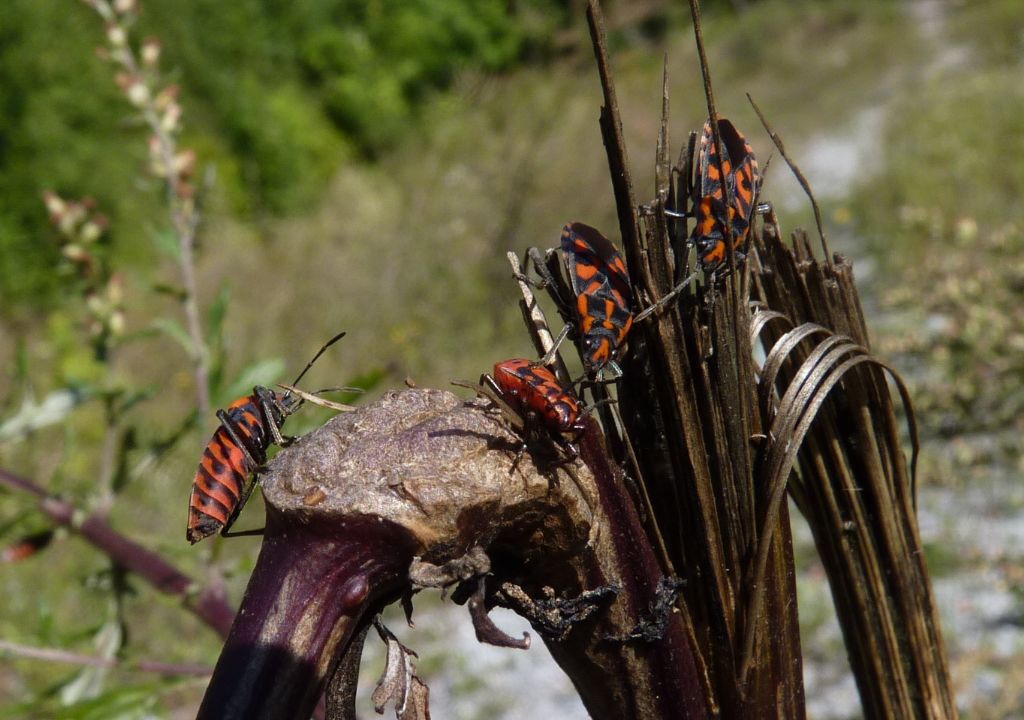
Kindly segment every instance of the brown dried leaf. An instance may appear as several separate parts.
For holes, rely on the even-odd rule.
[[[429,720],[429,711],[428,707],[429,689],[415,674],[415,666],[413,658],[418,657],[416,653],[404,645],[382,624],[378,618],[374,623],[387,648],[387,658],[384,671],[371,697],[377,714],[383,714],[387,703],[393,703],[397,720]]]

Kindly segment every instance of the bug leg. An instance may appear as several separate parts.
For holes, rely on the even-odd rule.
[[[572,323],[567,323],[554,341],[551,349],[539,360],[537,364],[544,366],[550,365],[557,355],[559,347],[569,334],[573,327]]]
[[[253,448],[249,444],[249,439],[245,438],[236,431],[235,427],[235,423],[225,411],[221,408],[216,414],[226,432],[248,461],[255,467],[262,465],[262,460],[258,459],[253,452]]]
[[[517,468],[519,463],[526,452],[528,448],[526,443],[524,442],[517,451],[510,468],[509,475],[513,474]]]
[[[617,404],[617,400],[609,397],[610,398],[604,398],[593,403],[586,407],[580,415],[581,420],[590,414],[595,410],[603,407]]]
[[[485,398],[493,404],[515,431],[521,435],[526,432],[526,422],[501,396],[500,390],[491,376],[487,374],[482,374],[479,384],[475,385],[461,381],[450,381],[454,385],[475,391],[479,397]],[[527,443],[523,442],[518,448],[509,472],[510,475],[514,473],[527,449]]]
[[[253,529],[231,532],[228,532],[226,529],[221,532],[221,536],[230,538],[252,536],[261,536],[265,533],[265,528],[259,528]],[[225,529],[229,526],[225,525]]]
[[[559,270],[557,251],[552,249],[542,256],[540,250],[535,247],[530,247],[525,254],[523,264],[525,274],[531,264],[540,278],[539,282],[528,278],[522,278],[529,284],[538,289],[546,289],[561,316],[565,319],[572,317],[575,295],[569,290],[561,276],[555,277]]]
[[[701,271],[699,268],[675,286],[676,287],[654,304],[644,310],[634,317],[634,323],[639,322],[645,319],[649,316],[659,311],[663,308],[691,284],[699,275]]]
[[[542,255],[537,247],[529,247],[524,255],[523,263],[524,275],[532,264],[540,279],[536,281],[525,276],[523,279],[537,289],[544,289],[557,284],[552,274],[548,268]]]
[[[500,390],[489,375],[485,374],[480,377],[480,382],[476,385],[462,381],[451,381],[452,385],[473,390],[480,397],[488,400],[496,407],[517,432],[524,432],[523,420],[517,412],[502,399]]]
[[[672,209],[666,208],[663,211],[667,217],[681,219],[690,218],[694,217],[693,213],[685,211],[680,211]]]
[[[538,248],[536,247],[529,247],[524,255],[522,263],[523,272],[513,274],[516,279],[527,284],[535,289],[542,290],[556,285],[555,279],[546,266]],[[540,279],[535,279],[528,274],[531,264],[534,268]]]
[[[250,481],[244,489],[234,510],[222,528],[220,534],[225,537],[234,537],[258,535],[263,535],[264,528],[234,532],[228,532],[238,518],[242,509],[246,504],[258,482],[258,471],[254,472]]]
[[[285,436],[282,436],[279,425],[274,421],[274,416],[269,402],[267,398],[261,396],[259,399],[259,406],[263,414],[264,426],[269,430],[275,444],[282,447],[286,445]],[[289,438],[288,442],[293,441],[295,438]]]

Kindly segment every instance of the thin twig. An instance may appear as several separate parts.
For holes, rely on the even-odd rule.
[[[746,96],[759,118],[766,131],[795,176],[811,202],[826,264],[831,268],[833,266],[831,253],[829,249],[823,227],[820,209],[808,181],[800,169],[787,153],[781,138],[772,128],[767,121],[764,115],[749,93]]]
[[[69,528],[109,557],[113,562],[143,578],[162,593],[180,599],[183,605],[225,638],[235,614],[220,592],[210,587],[202,590],[197,583],[157,554],[114,530],[102,516],[97,514],[89,515],[70,503],[51,495],[32,481],[0,468],[0,485],[33,495],[39,500],[39,510],[55,524]]]
[[[170,676],[184,676],[209,677],[212,673],[212,668],[203,665],[184,663],[167,663],[143,660],[134,661],[75,653],[55,648],[44,648],[24,645],[0,639],[0,655],[6,654],[14,657],[59,663],[110,668],[121,668]]]
[[[604,105],[601,112],[600,123],[607,154],[623,244],[627,257],[627,262],[633,273],[647,269],[640,254],[640,241],[637,208],[633,192],[627,152],[607,48],[604,18],[598,0],[588,0],[587,18],[604,98]]]
[[[726,226],[724,230],[727,258],[727,265],[731,273],[735,274],[737,268],[734,244],[732,238],[732,224],[729,220],[729,209],[733,207],[734,199],[732,190],[724,171],[724,156],[721,136],[706,50],[704,43],[699,0],[689,0],[705,93],[709,120],[716,152],[716,163],[718,167],[719,178],[722,184],[726,210]],[[729,284],[732,301],[732,311],[733,339],[737,345],[733,356],[734,360],[733,365],[737,387],[739,391],[736,398],[739,411],[741,429],[745,434],[752,426],[752,419],[747,402],[748,397],[743,388],[744,377],[741,344],[745,332],[741,332],[741,314],[746,306],[741,302],[740,291],[741,282],[734,277]],[[750,227],[746,232],[753,232]]]
[[[536,298],[528,282],[524,279],[523,270],[518,258],[514,252],[508,251],[507,257],[523,297],[523,308],[530,321],[531,333],[539,345],[538,349],[542,356],[550,352],[554,346],[554,339],[545,315]],[[569,378],[569,373],[560,353],[555,352],[554,365],[556,375],[563,382],[567,382]]]
[[[732,207],[733,199],[727,178],[724,171],[724,156],[722,150],[722,143],[706,51],[703,38],[699,0],[689,0],[704,89],[709,120],[712,131],[713,141],[716,151],[716,163],[718,167],[719,176],[724,188],[724,197],[726,208]],[[729,269],[735,269],[735,257],[733,245],[731,241],[731,227],[725,227],[726,245]]]

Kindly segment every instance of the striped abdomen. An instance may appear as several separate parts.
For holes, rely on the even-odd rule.
[[[729,238],[735,250],[742,253],[747,240],[761,177],[753,149],[741,133],[727,119],[719,118],[718,123],[723,153],[721,160],[722,173],[719,172],[719,158],[713,142],[711,122],[707,120],[702,133],[698,163],[698,190],[694,236],[702,267],[707,270],[713,269],[725,261],[727,254],[725,240]]]
[[[250,474],[266,461],[266,452],[272,440],[272,433],[264,425],[266,421],[255,394],[231,403],[227,410],[218,413],[222,423],[207,445],[196,473],[189,503],[187,538],[193,544],[206,537],[220,531],[239,508]]]
[[[581,409],[576,398],[560,384],[552,372],[547,368],[533,363],[527,359],[517,358],[498,363],[493,367],[493,378],[506,402],[524,418],[531,412],[541,419],[548,431],[556,435],[569,433],[578,434],[584,428],[580,423]]]
[[[582,223],[571,223],[564,226],[561,237],[561,243],[573,290],[576,296],[576,309],[582,355],[588,373],[596,373],[616,357],[633,323],[632,304],[633,294],[624,260],[614,245],[597,230]]]

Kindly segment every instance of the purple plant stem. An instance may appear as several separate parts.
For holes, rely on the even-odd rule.
[[[549,650],[573,680],[592,716],[596,718],[631,717],[702,718],[708,715],[693,649],[680,617],[677,613],[667,624],[661,637],[652,641],[602,641],[571,636],[568,644],[548,643]],[[591,570],[593,587],[606,581],[609,575],[615,576],[622,585],[620,598],[628,601],[637,617],[648,614],[663,573],[618,469],[608,459],[596,421],[590,419],[580,445],[581,457],[594,474],[613,552],[598,558],[600,569]],[[606,674],[617,665],[625,678],[616,684],[610,683]],[[615,696],[623,691],[634,696],[622,706]],[[580,652],[579,642],[591,645],[586,652]]]
[[[300,524],[268,506],[267,524],[262,549],[238,613],[198,713],[197,720],[275,720],[310,717],[328,679],[363,620],[368,620],[370,611],[393,597],[405,582],[415,545],[408,532],[394,523],[368,518],[343,519],[333,523]]]
[[[204,622],[223,636],[227,636],[235,613],[221,593],[211,587],[194,594],[197,583],[157,554],[114,530],[104,518],[98,515],[88,516],[81,520],[83,513],[70,503],[49,494],[46,490],[30,480],[0,468],[0,484],[35,496],[39,501],[39,509],[55,523],[69,528],[124,568],[138,575],[164,594],[179,597],[185,607],[194,613]]]

